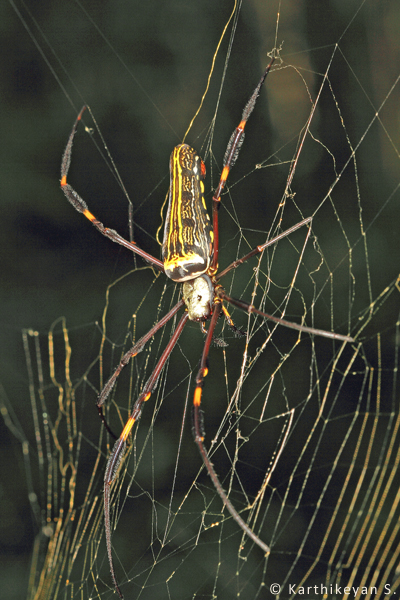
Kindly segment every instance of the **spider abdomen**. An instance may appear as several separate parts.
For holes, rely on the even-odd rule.
[[[205,167],[203,162],[194,149],[186,144],[182,144],[175,147],[170,157],[170,187],[168,208],[164,231],[162,254],[165,272],[168,277],[177,282],[181,282],[196,278],[206,272],[211,264],[213,253],[213,233],[211,221],[207,212],[204,197],[204,187]]]

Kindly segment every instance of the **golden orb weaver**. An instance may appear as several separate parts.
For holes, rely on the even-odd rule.
[[[97,405],[101,419],[111,435],[116,438],[109,428],[103,415],[102,407],[123,368],[166,323],[185,306],[185,310],[153,371],[135,402],[129,418],[114,446],[106,466],[104,482],[104,515],[107,552],[111,574],[116,592],[123,598],[116,576],[112,557],[110,514],[110,491],[126,448],[127,439],[135,422],[139,419],[145,402],[149,399],[161,372],[180,336],[188,320],[203,323],[210,320],[205,340],[193,398],[193,426],[194,438],[208,473],[224,505],[245,534],[268,555],[270,547],[258,537],[239,515],[224,491],[204,446],[204,433],[202,415],[200,409],[204,379],[208,372],[207,360],[217,322],[223,311],[230,325],[234,327],[223,301],[229,303],[249,313],[253,313],[290,328],[340,341],[349,342],[354,341],[351,337],[304,326],[264,313],[251,304],[231,298],[218,282],[227,273],[302,226],[311,224],[311,217],[303,220],[277,236],[256,247],[218,273],[219,232],[218,225],[218,214],[222,193],[230,171],[236,161],[244,136],[244,129],[253,110],[261,88],[275,60],[274,52],[271,60],[243,111],[241,120],[230,138],[225,154],[219,183],[213,195],[212,224],[208,215],[204,198],[205,165],[198,155],[188,144],[180,144],[173,150],[170,160],[170,189],[161,260],[154,257],[138,247],[134,241],[127,241],[114,230],[107,228],[90,212],[86,203],[67,181],[74,137],[85,106],[80,112],[74,124],[62,159],[61,174],[61,188],[67,198],[77,211],[82,213],[106,237],[136,253],[154,268],[162,272],[174,281],[183,285],[182,299],[139,340],[123,357],[98,397]]]

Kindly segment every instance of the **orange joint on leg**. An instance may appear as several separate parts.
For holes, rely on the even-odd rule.
[[[237,128],[238,130],[242,130],[243,131],[247,122],[246,120],[242,120],[239,124],[239,126]]]
[[[232,320],[228,311],[224,305],[222,305],[222,309],[225,316],[228,322],[231,326],[234,326],[234,324]]]
[[[229,173],[230,168],[227,166],[226,165],[223,169],[221,176],[221,181],[225,182],[227,180]]]
[[[86,208],[83,212],[84,216],[88,218],[91,221],[95,221],[96,219],[94,215],[87,209]]]
[[[67,183],[67,178],[65,174],[61,179],[60,184],[62,187],[66,185]]]
[[[201,402],[202,390],[203,389],[199,386],[195,388],[195,389],[193,402],[195,406],[200,406]]]
[[[151,394],[151,392],[150,392],[144,397],[144,401],[146,401],[150,398]]]
[[[135,422],[135,418],[131,417],[127,422],[121,434],[120,439],[122,439],[124,441],[126,440]]]

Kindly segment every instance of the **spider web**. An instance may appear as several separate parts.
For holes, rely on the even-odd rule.
[[[221,280],[228,293],[286,319],[354,336],[357,343],[345,345],[298,333],[232,309],[233,322],[246,334],[240,339],[221,321],[211,353],[203,400],[207,446],[216,470],[236,509],[271,550],[265,558],[225,512],[199,457],[190,432],[190,407],[204,335],[196,324],[187,325],[132,436],[112,495],[113,550],[117,575],[126,598],[211,598],[368,597],[381,598],[396,593],[399,581],[399,395],[397,375],[399,338],[398,141],[398,7],[394,1],[378,8],[374,2],[283,2],[239,4],[220,47],[206,100],[186,139],[206,156],[208,193],[217,183],[226,143],[277,39],[282,60],[271,73],[246,130],[246,140],[222,200],[220,268],[305,217],[313,216],[311,235],[303,227]],[[161,204],[168,185],[166,158],[187,129],[203,94],[217,44],[235,4],[155,2],[106,4],[100,8],[68,2],[49,8],[10,3],[4,39],[9,40],[4,105],[10,117],[6,126],[9,153],[3,180],[7,205],[3,240],[6,265],[3,320],[7,343],[2,345],[4,373],[0,399],[2,415],[3,585],[8,598],[112,598],[113,590],[105,548],[101,484],[111,443],[96,416],[95,399],[126,349],[144,334],[179,298],[179,288],[103,238],[69,207],[55,187],[59,160],[77,110],[84,102],[90,105],[133,205],[134,240],[157,257]],[[70,180],[102,222],[128,236],[127,198],[82,127],[75,142]],[[132,404],[152,370],[175,325],[170,322],[122,373],[106,411],[113,430],[120,432]],[[30,35],[21,40],[21,17]],[[22,347],[16,333],[23,327]]]

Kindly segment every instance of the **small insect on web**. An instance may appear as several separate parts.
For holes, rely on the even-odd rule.
[[[195,150],[186,144],[180,144],[173,150],[170,160],[170,186],[168,210],[165,225],[161,261],[138,247],[134,241],[127,241],[115,231],[104,226],[90,211],[86,203],[67,181],[74,137],[85,107],[80,112],[74,124],[62,159],[61,174],[61,187],[65,195],[78,212],[82,212],[103,235],[141,256],[146,262],[178,283],[182,283],[182,299],[139,340],[124,356],[98,397],[97,405],[100,416],[109,433],[117,440],[107,463],[104,481],[104,513],[107,553],[114,586],[120,597],[123,598],[114,569],[111,540],[110,509],[110,491],[126,448],[127,439],[135,423],[140,417],[144,404],[150,397],[160,375],[188,320],[203,323],[210,320],[197,375],[193,401],[193,434],[205,467],[224,505],[245,534],[268,555],[270,547],[256,535],[240,516],[225,493],[204,446],[204,431],[200,407],[204,380],[208,372],[207,361],[217,322],[223,312],[230,326],[234,326],[223,301],[229,303],[248,313],[252,313],[290,328],[344,342],[354,342],[352,337],[304,326],[264,313],[251,304],[229,297],[219,282],[223,276],[265,249],[303,226],[311,226],[311,217],[301,221],[272,239],[256,247],[218,273],[219,234],[218,215],[222,193],[230,171],[236,160],[244,138],[244,128],[254,108],[262,86],[275,61],[276,55],[274,50],[271,60],[243,111],[241,120],[231,136],[225,154],[221,176],[213,196],[212,223],[206,209],[204,194],[205,165]],[[128,363],[163,326],[183,308],[185,309],[153,372],[145,384],[118,439],[109,428],[104,416],[102,407],[122,370]]]

